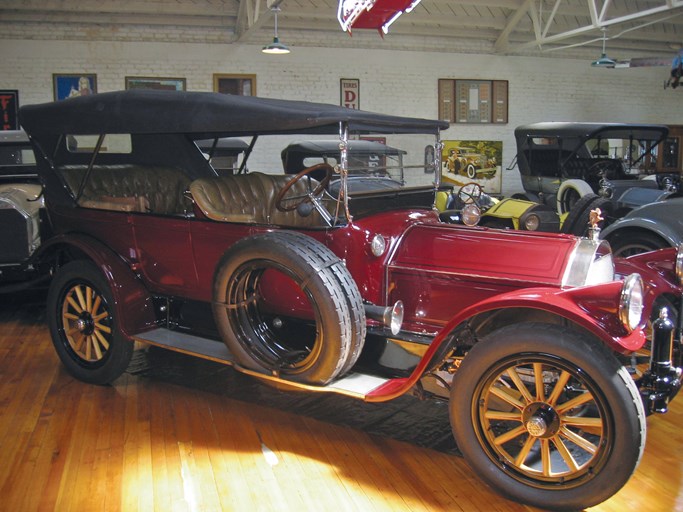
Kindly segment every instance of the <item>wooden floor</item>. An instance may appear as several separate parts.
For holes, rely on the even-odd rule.
[[[232,397],[216,391],[226,373],[213,373],[211,386],[194,386],[198,369],[180,355],[165,372],[174,378],[157,378],[144,371],[126,373],[113,386],[99,387],[75,381],[62,369],[51,345],[40,298],[9,302],[5,297],[0,305],[0,511],[192,511],[196,510],[259,511],[527,511],[533,509],[505,500],[481,483],[460,456],[360,429],[257,403],[236,391]],[[683,511],[683,396],[666,415],[650,417],[645,457],[633,478],[616,496],[591,511]],[[307,396],[295,396],[292,401],[311,400]],[[447,430],[447,414],[439,420]],[[263,387],[259,394],[268,396],[270,389]]]

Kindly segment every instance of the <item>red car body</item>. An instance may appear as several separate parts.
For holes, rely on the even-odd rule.
[[[634,259],[616,266],[628,275],[617,275],[608,243],[566,235],[502,230],[443,223],[435,207],[440,162],[425,162],[426,148],[439,159],[443,122],[383,115],[318,104],[216,94],[130,90],[22,107],[20,117],[36,151],[52,238],[43,244],[35,257],[54,271],[46,309],[53,341],[61,361],[76,378],[102,384],[116,379],[126,368],[136,341],[222,362],[255,377],[302,390],[340,393],[376,403],[407,393],[448,400],[455,439],[473,468],[506,496],[538,506],[585,507],[605,500],[625,483],[637,464],[645,441],[645,412],[662,412],[679,389],[681,369],[673,359],[675,327],[663,312],[652,328],[652,364],[637,384],[623,363],[646,343],[644,327],[659,297],[679,293],[683,260],[672,252],[660,253],[654,260]],[[334,169],[321,163],[292,176],[253,172],[219,176],[195,142],[209,138],[251,137],[248,153],[267,135],[293,136],[340,134],[341,165]],[[351,132],[405,139],[395,146],[419,151],[418,176],[428,184],[402,183],[402,188],[348,192],[345,149]],[[411,141],[417,133],[434,137],[434,147]],[[336,172],[341,184],[334,195],[324,188]],[[307,176],[323,169],[326,177],[319,182]]]

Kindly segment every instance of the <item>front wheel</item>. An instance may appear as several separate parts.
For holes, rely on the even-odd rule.
[[[607,237],[615,257],[625,257],[669,247],[669,244],[662,238],[657,235],[646,231],[631,230],[617,231]]]
[[[450,401],[451,424],[458,447],[478,475],[503,494],[517,501],[543,508],[574,510],[596,505],[616,493],[628,480],[639,463],[644,448],[646,433],[645,411],[635,383],[626,370],[606,347],[581,334],[555,325],[526,323],[501,328],[487,336],[468,353],[454,378]]]
[[[118,327],[118,323],[114,313],[114,300],[108,284],[102,273],[94,263],[87,261],[74,261],[61,267],[51,282],[47,299],[47,316],[53,344],[60,359],[69,372],[75,377],[83,381],[96,384],[106,384],[112,382],[124,372],[130,362],[133,351],[133,343],[122,335]]]

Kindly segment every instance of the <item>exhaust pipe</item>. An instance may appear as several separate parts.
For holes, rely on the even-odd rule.
[[[371,304],[366,304],[364,305],[366,316],[371,319],[380,322],[385,326],[389,328],[392,334],[395,335],[399,333],[403,321],[404,309],[402,301],[398,300],[393,306],[379,306]]]

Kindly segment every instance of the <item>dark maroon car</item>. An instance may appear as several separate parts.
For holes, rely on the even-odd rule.
[[[21,107],[21,121],[35,146],[52,236],[37,255],[54,269],[46,310],[54,345],[64,365],[77,379],[100,384],[111,382],[125,371],[137,341],[229,364],[253,377],[311,392],[340,393],[370,402],[388,401],[406,393],[448,401],[455,440],[474,471],[507,497],[544,508],[580,509],[606,500],[626,483],[639,461],[645,443],[646,413],[664,410],[680,386],[680,364],[672,360],[674,327],[664,311],[654,325],[650,364],[636,381],[623,364],[647,343],[644,328],[653,306],[658,279],[679,282],[683,261],[671,250],[630,268],[648,273],[646,290],[638,273],[617,277],[608,243],[566,235],[499,230],[443,223],[434,204],[440,176],[424,169],[440,169],[440,131],[448,127],[444,122],[376,114],[329,105],[208,93],[129,90]],[[358,136],[381,137],[390,146],[403,148],[403,183],[398,188],[355,191],[346,186],[348,141]],[[340,165],[315,164],[293,176],[278,174],[280,150],[294,138],[339,137]],[[248,141],[249,172],[219,176],[196,141],[237,136]],[[425,166],[425,148],[436,148],[434,165]],[[326,187],[334,176],[339,190],[331,195]]]

